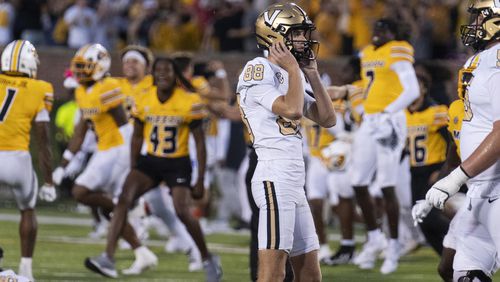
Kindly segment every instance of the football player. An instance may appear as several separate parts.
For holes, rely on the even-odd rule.
[[[190,84],[182,75],[172,60],[167,58],[157,58],[152,67],[154,85],[149,94],[135,98],[136,109],[134,115],[134,131],[131,148],[132,169],[128,174],[125,182],[123,191],[114,210],[109,230],[106,251],[103,255],[91,259],[100,273],[110,268],[114,270],[112,259],[115,253],[117,240],[126,221],[128,210],[136,199],[148,191],[158,186],[163,180],[171,190],[175,210],[180,219],[186,226],[197,245],[202,255],[207,281],[220,281],[222,273],[218,256],[212,255],[208,252],[205,241],[198,222],[189,212],[191,197],[200,199],[204,194],[205,147],[202,120],[205,115],[200,96],[189,92],[194,90]],[[197,157],[199,164],[198,178],[195,185],[191,190],[191,164],[188,151],[188,141],[189,133],[193,134],[197,149]],[[147,155],[140,155],[144,143]],[[178,81],[183,87],[177,85]]]
[[[391,19],[380,19],[375,23],[372,39],[372,44],[363,49],[360,55],[362,67],[363,88],[365,92],[365,99],[363,103],[364,115],[353,145],[353,171],[351,182],[354,188],[358,204],[361,208],[368,232],[368,239],[363,248],[362,252],[353,260],[362,269],[372,269],[378,253],[387,247],[385,260],[380,270],[383,274],[391,273],[397,269],[399,257],[398,230],[399,212],[399,206],[395,188],[398,174],[394,173],[398,168],[407,133],[404,109],[418,97],[418,84],[413,65],[413,47],[405,41],[398,41],[398,24]],[[388,245],[384,235],[378,227],[375,216],[373,212],[374,208],[368,187],[374,173],[382,191],[385,202],[385,209],[389,225],[390,239]]]
[[[259,222],[258,239],[259,250],[258,281],[283,281],[285,274],[285,263],[289,256],[297,279],[307,281],[321,281],[321,275],[317,255],[319,245],[310,209],[304,192],[305,176],[300,119],[303,115],[323,127],[331,127],[335,125],[336,117],[330,98],[320,79],[315,58],[317,51],[318,43],[310,38],[315,27],[304,11],[294,3],[272,4],[260,14],[256,21],[257,44],[264,50],[264,57],[258,57],[248,62],[240,75],[237,89],[239,104],[243,114],[243,121],[248,127],[259,160],[252,179],[252,192],[255,202],[259,208]]]
[[[37,232],[37,223],[34,211],[38,189],[37,177],[33,169],[29,148],[31,128],[34,124],[36,141],[38,145],[39,162],[44,182],[39,194],[41,199],[52,202],[57,197],[51,174],[51,152],[49,142],[49,113],[52,107],[53,99],[53,88],[50,83],[36,79],[39,62],[38,56],[34,46],[29,41],[17,40],[8,44],[3,51],[1,57],[0,92],[0,187],[9,187],[13,193],[21,214],[19,231],[21,243],[21,257],[18,274],[28,278],[33,281],[32,262]]]
[[[180,220],[175,213],[175,211],[171,205],[172,201],[169,193],[160,190],[167,187],[161,185],[150,191],[143,196],[148,205],[150,212],[161,219],[168,227],[171,233],[169,240],[166,245],[165,249],[172,252],[178,249],[182,251],[188,255],[189,262],[188,271],[196,271],[203,268],[201,256],[193,240]],[[151,51],[144,47],[136,45],[129,45],[121,52],[122,66],[124,77],[120,79],[121,89],[126,98],[126,104],[127,112],[130,118],[132,111],[135,106],[135,99],[140,99],[141,96],[149,94],[153,85],[153,77],[149,73],[154,59]]]
[[[446,158],[446,153],[448,138],[448,133],[446,129],[448,110],[447,106],[443,105],[437,105],[430,96],[431,78],[424,68],[419,66],[417,69],[417,75],[419,83],[420,95],[408,108],[406,116],[408,131],[408,148],[410,153],[412,198],[413,204],[418,200],[424,199],[427,191],[427,187],[436,181],[439,172]],[[420,227],[427,241],[438,254],[442,254],[442,247],[443,239],[448,230],[449,220],[443,213],[438,210],[434,210],[420,223]]]
[[[463,184],[467,183],[468,189],[465,204],[461,206],[459,213],[463,211],[460,221],[460,227],[456,235],[456,252],[453,264],[454,274],[453,281],[490,281],[497,267],[498,255],[500,251],[500,231],[498,227],[497,216],[500,211],[500,137],[500,49],[499,41],[500,31],[500,2],[492,0],[472,0],[469,4],[468,12],[472,15],[470,23],[461,27],[461,36],[463,44],[471,47],[477,52],[464,64],[464,70],[460,72],[459,84],[463,85],[464,109],[464,116],[460,136],[460,151],[462,163],[448,175],[434,184],[426,194],[426,201],[428,205],[442,209],[447,200],[458,191]]]
[[[93,155],[84,171],[77,177],[72,192],[74,197],[79,203],[93,207],[100,207],[108,218],[114,207],[113,198],[119,196],[127,172],[130,168],[129,147],[132,128],[128,121],[123,105],[124,98],[119,82],[115,79],[107,77],[111,62],[109,54],[101,44],[88,44],[78,50],[72,60],[71,69],[80,86],[75,91],[75,97],[81,112],[81,119],[75,128],[74,135],[63,155],[59,171],[64,170],[73,157],[80,149],[88,129],[92,128],[96,134],[97,142],[97,150]],[[123,237],[131,246],[134,250],[136,260],[130,269],[136,269],[138,264],[142,264],[142,270],[157,263],[157,258],[150,250],[141,245],[132,227],[127,223],[123,229]],[[114,269],[103,274],[112,277],[118,277]],[[86,266],[92,269],[92,264],[86,260]]]

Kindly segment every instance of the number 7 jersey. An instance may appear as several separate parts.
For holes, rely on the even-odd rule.
[[[363,89],[365,89],[365,100],[363,104],[366,113],[369,114],[381,112],[390,104],[399,97],[403,90],[402,86],[399,80],[397,73],[391,69],[391,65],[397,62],[403,61],[414,62],[413,54],[414,52],[413,47],[408,43],[404,41],[391,41],[377,48],[373,45],[368,46],[361,51],[360,59],[361,57]]]
[[[39,112],[44,110],[51,111],[53,100],[53,88],[51,84],[47,82],[24,77],[17,77],[0,74],[0,151],[28,151],[29,147],[32,122]]]
[[[169,99],[162,103],[158,99],[156,87],[152,87],[149,93],[136,98],[136,110],[132,115],[144,123],[143,139],[147,146],[147,153],[154,156],[168,158],[175,158],[184,157],[189,155],[188,146],[188,140],[190,128],[198,123],[201,125],[201,121],[206,115],[204,105],[201,100],[200,96],[195,93],[190,93],[179,87],[176,88]]]

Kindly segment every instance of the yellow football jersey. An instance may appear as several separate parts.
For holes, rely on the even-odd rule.
[[[126,78],[119,78],[118,81],[119,81],[121,90],[124,95],[125,99],[125,108],[129,114],[134,106],[134,98],[149,93],[151,87],[153,87],[153,78],[151,75],[147,75],[140,81],[134,85],[129,82]]]
[[[447,117],[448,110],[446,106],[442,105],[433,105],[420,112],[411,113],[406,110],[406,114],[408,129],[409,146],[411,165],[412,167],[427,166],[445,161],[446,157],[446,141],[439,131],[442,127],[446,126],[448,122]]]
[[[457,153],[460,157],[460,133],[465,112],[464,111],[464,103],[462,99],[458,99],[451,103],[448,112],[448,130],[452,136],[457,148]]]
[[[152,89],[150,95],[144,95],[136,99],[136,113],[133,115],[144,123],[144,140],[147,145],[147,153],[159,157],[172,158],[184,157],[189,155],[188,146],[188,141],[190,129],[189,126],[192,121],[204,119],[205,115],[204,106],[199,95],[194,93],[190,93],[179,87],[177,87],[171,97],[163,103],[159,102],[155,87]]]
[[[0,74],[0,150],[5,151],[11,151],[16,150],[29,151],[30,133],[33,120],[39,112],[45,109],[50,112],[52,108],[53,98],[53,88],[51,84],[47,82],[24,77],[17,77]]]
[[[332,142],[336,139],[327,129],[322,127],[305,118],[303,123],[305,128],[307,138],[307,142],[311,156],[321,158],[321,150],[325,148]],[[336,112],[343,114],[346,110],[346,105],[345,101],[341,100],[333,101],[333,105]]]
[[[363,85],[363,80],[354,81],[351,85],[356,87],[356,90],[349,94],[348,98],[349,106],[348,106],[351,110],[352,117],[353,117],[355,122],[358,124],[361,122],[361,116],[363,109],[363,100],[364,96]]]
[[[399,97],[403,89],[398,77],[396,73],[390,68],[393,63],[400,61],[414,62],[413,56],[414,52],[413,47],[405,41],[391,41],[376,49],[374,45],[369,45],[362,51],[361,56],[363,88],[365,91],[365,98],[363,105],[366,113],[370,114],[383,111],[386,107]]]
[[[124,96],[120,88],[120,84],[118,80],[113,78],[106,78],[87,88],[80,86],[75,90],[75,97],[84,119],[92,122],[95,133],[97,137],[97,144],[98,150],[105,150],[124,144],[124,141],[117,125],[111,114],[108,111],[113,108],[122,105],[124,100]]]

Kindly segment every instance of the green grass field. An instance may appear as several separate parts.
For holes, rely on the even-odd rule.
[[[89,256],[94,256],[102,252],[104,248],[104,240],[91,240],[86,236],[91,230],[90,226],[49,224],[40,219],[38,237],[33,265],[34,275],[37,281],[94,281],[103,280],[102,277],[87,270],[83,265],[84,259]],[[400,267],[397,272],[386,276],[379,274],[378,268],[371,271],[358,270],[354,265],[336,267],[322,267],[323,281],[441,281],[435,271],[438,261],[437,256],[428,248],[422,248],[413,254],[401,259]],[[230,235],[216,234],[208,236],[209,247],[221,256],[224,273],[224,281],[249,281],[247,248],[249,241],[249,235],[234,234]],[[158,267],[149,271],[138,277],[131,277],[121,276],[119,280],[128,281],[204,281],[203,273],[187,273],[187,258],[181,254],[166,254],[163,250],[163,241],[155,236],[147,243],[159,257],[160,262]],[[17,222],[10,220],[0,220],[0,245],[4,250],[3,268],[11,268],[16,271],[19,260],[19,250],[18,227]],[[133,260],[133,253],[129,250],[120,250],[116,257],[118,269],[123,269],[129,266]],[[57,216],[73,217],[73,213],[67,212],[58,213],[56,208],[46,208],[42,207],[38,213],[46,218]],[[16,215],[15,210],[11,209],[0,209],[0,216],[9,216]],[[74,216],[75,220],[82,219],[80,215]]]

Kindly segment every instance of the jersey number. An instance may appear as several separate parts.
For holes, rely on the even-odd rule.
[[[154,125],[150,137],[150,141],[153,146],[153,152],[156,154],[173,154],[176,150],[176,143],[177,127],[171,127],[167,126],[161,127]],[[164,132],[159,132],[162,128]]]
[[[319,144],[321,131],[321,127],[319,125],[315,124],[312,126],[313,136],[312,144],[311,144],[313,148],[318,148]]]
[[[364,98],[362,99],[366,99],[371,88],[373,84],[375,77],[374,71],[372,70],[368,70],[366,73],[366,77],[370,78],[368,84],[364,93]]]
[[[0,123],[5,121],[3,120],[5,120],[13,102],[16,94],[17,94],[17,89],[13,88],[7,88],[7,94],[5,99],[3,102],[1,107],[0,108]]]
[[[295,135],[300,134],[300,121],[298,120],[290,120],[279,116],[276,120],[277,124],[279,125],[279,129],[281,134],[286,136],[291,135]]]
[[[427,153],[426,149],[425,142],[427,138],[426,134],[421,134],[423,135],[417,135],[413,138],[411,146],[412,153],[415,164],[420,165],[424,164],[427,157]]]
[[[250,80],[259,81],[263,80],[264,72],[264,65],[260,64],[256,64],[258,65],[248,65],[244,72],[244,76],[243,79],[245,82]]]

